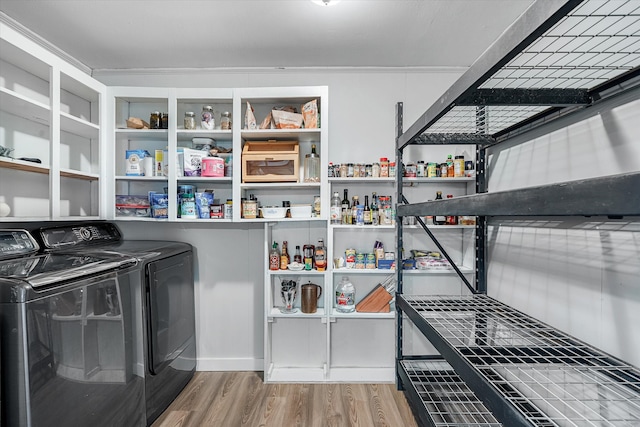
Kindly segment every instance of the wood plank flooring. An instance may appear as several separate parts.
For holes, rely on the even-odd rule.
[[[413,427],[417,425],[403,394],[392,384],[264,384],[260,372],[197,372],[192,380],[178,397],[156,421],[152,427],[233,427],[237,426],[260,427],[356,427]]]

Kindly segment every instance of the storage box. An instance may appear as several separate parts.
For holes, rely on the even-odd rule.
[[[245,144],[242,154],[242,182],[299,182],[299,145],[297,141],[282,141],[270,140],[268,141],[250,141]]]
[[[116,216],[150,217],[150,208],[148,195],[116,195]]]

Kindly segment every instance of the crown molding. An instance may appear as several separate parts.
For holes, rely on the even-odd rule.
[[[26,38],[65,61],[86,74],[91,75],[92,73],[92,69],[69,54],[48,41],[28,28],[24,26],[17,21],[7,15],[3,12],[0,12],[0,21]]]
[[[464,73],[469,67],[433,67],[425,66],[391,67],[368,66],[360,67],[337,66],[335,67],[231,67],[209,68],[141,68],[119,69],[93,69],[93,77],[106,76],[137,75],[183,75],[206,74],[253,74],[276,73],[321,73],[325,74],[332,73]]]

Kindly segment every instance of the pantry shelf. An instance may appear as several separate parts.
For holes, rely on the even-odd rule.
[[[276,140],[296,140],[300,142],[318,142],[320,139],[321,129],[275,129],[253,130],[241,130],[241,136],[244,140],[253,141],[260,141],[273,139]]]
[[[335,318],[350,319],[395,319],[395,310],[392,310],[388,313],[380,313],[360,312],[356,311],[349,313],[342,313],[335,310],[332,310],[330,317]]]
[[[413,405],[423,407],[423,411],[419,413],[419,418],[423,425],[428,425],[434,427],[467,427],[472,425],[478,427],[498,427],[502,426],[476,395],[469,388],[446,361],[439,359],[429,359],[427,360],[407,360],[399,362],[398,371],[404,383],[411,385],[407,388],[408,396]]]
[[[169,179],[165,176],[134,176],[118,175],[120,176],[115,176],[115,180],[126,181],[165,181],[165,182]]]
[[[296,313],[287,313],[289,314],[282,313],[278,307],[275,307],[270,310],[269,317],[272,318],[324,318],[326,314],[324,308],[317,308],[317,311],[314,313],[303,313],[298,306]]]
[[[397,304],[443,356],[466,383],[503,424],[511,426],[602,425],[634,425],[640,417],[640,370],[527,315],[484,295],[460,296],[417,296],[397,295]]]
[[[475,144],[487,146],[596,103],[603,99],[629,90],[640,85],[640,50],[638,46],[637,27],[640,11],[634,1],[620,1],[613,7],[606,7],[595,1],[566,0],[550,4],[545,1],[535,2],[438,100],[403,133],[398,137],[397,146],[403,148],[410,144],[454,144],[466,139]]]
[[[44,165],[37,163],[4,157],[0,157],[0,167],[4,168],[36,173],[45,174],[50,174],[50,168],[48,165]]]
[[[70,169],[60,169],[60,176],[63,177],[83,180],[90,181],[98,181],[100,178],[100,174],[96,173],[92,173],[79,171]]]
[[[398,206],[397,213],[398,217],[422,215],[427,212],[431,215],[528,216],[607,216],[640,215],[640,172],[565,182],[514,190],[470,195],[449,199]],[[592,200],[594,193],[598,195],[597,201]]]
[[[321,185],[320,183],[291,182],[267,182],[263,183],[243,183],[239,185],[242,190],[257,189],[286,189],[287,191],[291,191],[299,189],[311,189],[315,188],[320,189]]]
[[[33,100],[14,91],[0,86],[0,104],[2,111],[5,111],[11,114],[31,121],[35,121],[41,124],[49,125],[50,121],[50,114],[51,110],[49,106],[40,102]]]
[[[61,130],[79,136],[90,139],[97,139],[99,136],[100,126],[83,119],[77,117],[61,111],[60,116],[60,122]]]

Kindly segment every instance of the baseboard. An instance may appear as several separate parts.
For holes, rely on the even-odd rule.
[[[231,359],[221,358],[206,358],[204,359],[198,358],[196,370],[199,371],[263,371],[264,367],[264,359],[243,358],[235,358]]]

